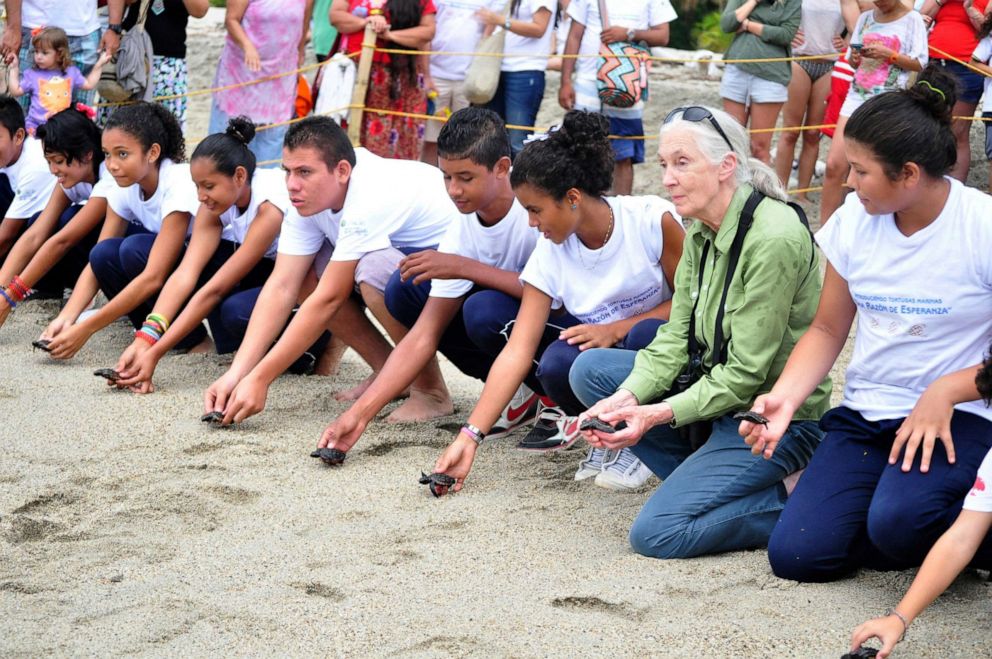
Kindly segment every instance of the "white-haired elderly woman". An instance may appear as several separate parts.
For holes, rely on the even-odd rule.
[[[664,482],[644,506],[630,530],[631,545],[637,553],[660,558],[680,558],[765,546],[796,476],[806,466],[822,435],[816,423],[829,405],[830,381],[826,378],[795,415],[788,432],[770,460],[752,454],[739,435],[734,413],[749,409],[753,400],[773,386],[795,345],[813,319],[820,296],[820,276],[811,235],[794,210],[785,203],[786,195],[772,169],[749,155],[748,139],[742,126],[724,111],[696,106],[673,110],[662,124],[659,153],[664,185],[681,217],[694,220],[685,237],[683,258],[678,268],[670,321],[660,328],[652,344],[637,352],[599,348],[582,353],[571,368],[569,381],[574,393],[589,409],[583,414],[615,426],[616,432],[586,431],[586,439],[594,446],[612,450],[628,447]],[[756,202],[748,229],[745,208]]]

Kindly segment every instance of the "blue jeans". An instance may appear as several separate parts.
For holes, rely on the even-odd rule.
[[[889,451],[903,418],[869,422],[855,411],[840,406],[827,413],[820,422],[826,435],[788,502],[769,543],[769,559],[774,573],[779,577],[806,582],[823,582],[838,579],[861,567],[877,569],[903,569],[920,565],[930,548],[956,519],[975,480],[978,468],[992,445],[992,422],[971,413],[955,411],[950,422],[957,462],[949,464],[942,442],[935,445],[928,474],[919,471],[919,452],[911,472],[901,472],[902,457],[895,465],[888,465]],[[992,535],[981,546],[972,565],[986,569],[992,568]]]
[[[652,428],[631,449],[664,482],[648,500],[635,520],[629,534],[632,548],[642,555],[659,558],[683,558],[765,546],[786,501],[786,493],[781,481],[788,475],[805,467],[822,436],[814,421],[799,421],[792,424],[769,461],[753,455],[737,432],[739,424],[729,414],[714,420],[712,435],[695,454],[674,429],[666,425]],[[575,395],[588,407],[613,394],[633,368],[636,352],[615,349],[594,349],[579,355],[570,372],[570,382]]]
[[[286,124],[271,128],[266,128],[258,125],[255,137],[249,144],[249,148],[255,155],[260,168],[279,168],[281,160],[284,138],[289,126]],[[208,132],[209,134],[222,133],[226,131],[230,117],[216,105],[216,100],[212,104]]]
[[[84,77],[88,75],[98,60],[98,50],[102,32],[98,29],[87,35],[68,37],[71,58],[73,63],[81,72]],[[33,47],[31,41],[31,30],[27,28],[22,28],[22,44],[19,54],[19,65],[22,72],[33,66]],[[95,90],[89,90],[73,89],[73,102],[81,102],[92,106]],[[19,101],[24,109],[28,109],[30,101],[30,95],[21,96]]]
[[[500,78],[495,96],[486,106],[504,118],[507,125],[534,126],[543,97],[545,86],[545,71],[531,71],[502,72]],[[523,130],[509,130],[512,153],[514,157],[522,150],[525,137],[531,131]]]

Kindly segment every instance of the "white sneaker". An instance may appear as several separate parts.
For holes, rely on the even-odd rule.
[[[604,465],[613,460],[613,452],[608,449],[602,448],[590,447],[587,457],[581,462],[579,467],[574,476],[574,481],[580,481],[597,476],[602,472]]]
[[[514,396],[490,431],[487,435],[487,439],[498,439],[506,436],[519,427],[532,421],[537,415],[540,402],[540,396],[529,388],[526,384],[521,384]]]
[[[606,489],[619,490],[633,490],[642,487],[653,474],[647,466],[637,458],[629,448],[625,448],[615,455],[612,460],[606,463],[602,470],[595,478],[595,484]]]

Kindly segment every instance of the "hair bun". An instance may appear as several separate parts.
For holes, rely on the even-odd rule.
[[[255,125],[247,116],[238,116],[230,119],[225,134],[232,137],[246,146],[251,142],[256,133]]]
[[[582,145],[601,140],[607,137],[609,133],[609,122],[602,114],[573,110],[567,113],[564,118],[558,134],[560,138],[566,140],[571,146]]]
[[[952,118],[952,109],[957,99],[957,80],[935,64],[928,64],[918,77],[917,81],[907,90],[910,97],[936,119],[941,122],[950,125]]]

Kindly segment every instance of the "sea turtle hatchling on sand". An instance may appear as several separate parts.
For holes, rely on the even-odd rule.
[[[429,475],[422,472],[418,483],[428,485],[431,492],[434,497],[441,497],[445,492],[439,492],[437,487],[444,487],[446,490],[455,484],[456,480],[455,478],[446,474],[436,472]]]

